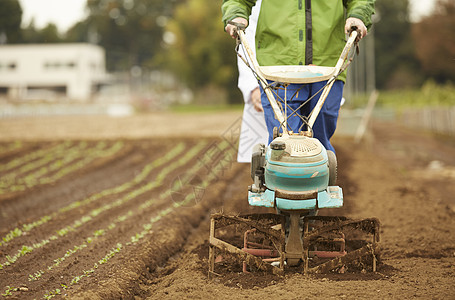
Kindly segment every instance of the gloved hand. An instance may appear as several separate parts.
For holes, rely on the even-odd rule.
[[[351,32],[351,28],[354,26],[358,28],[359,34],[358,38],[359,40],[367,35],[367,29],[362,20],[361,20],[357,18],[351,17],[346,20],[345,29],[345,33],[348,34]]]
[[[225,30],[232,38],[236,38],[236,26],[231,24],[227,24],[225,28]],[[232,22],[244,24],[246,28],[248,26],[248,22],[245,18],[241,17],[237,17],[230,21],[232,21]]]

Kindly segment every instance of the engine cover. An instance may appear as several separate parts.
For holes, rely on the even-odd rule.
[[[266,150],[265,156],[264,173],[264,182],[265,190],[260,192],[252,191],[249,192],[249,201],[250,205],[271,207],[276,207],[281,210],[290,210],[313,209],[325,207],[341,207],[343,202],[342,192],[341,188],[334,186],[329,186],[329,164],[327,152],[323,145],[317,139],[299,135],[277,137]]]
[[[301,192],[308,192],[321,191],[327,188],[329,179],[328,158],[324,147],[317,139],[304,136],[288,136],[276,138],[270,145],[266,153],[265,178],[265,184],[268,189]]]

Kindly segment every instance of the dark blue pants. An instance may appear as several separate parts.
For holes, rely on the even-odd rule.
[[[314,137],[318,139],[324,146],[328,150],[335,151],[329,140],[333,135],[335,131],[343,92],[344,83],[340,80],[336,80],[333,85],[327,98],[313,126]],[[286,92],[288,104],[292,109],[296,109],[305,101],[324,87],[326,81],[303,85],[301,84],[292,84],[288,86]],[[265,94],[261,89],[261,100],[264,111],[265,120],[269,134],[269,144],[273,138],[273,128],[280,126],[279,122],[275,119],[273,110]],[[308,116],[317,103],[321,93],[320,93],[297,112],[304,116]],[[288,130],[289,126],[293,132],[299,132],[303,121],[298,117],[294,115],[288,119]],[[284,88],[280,88],[276,91],[281,99],[284,99],[285,92]],[[287,111],[288,117],[292,112],[289,108]],[[276,97],[276,101],[282,101]],[[282,105],[284,109],[284,103]]]

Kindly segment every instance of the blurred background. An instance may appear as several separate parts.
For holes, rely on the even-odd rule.
[[[166,110],[242,109],[243,99],[237,87],[237,71],[234,41],[224,32],[221,20],[220,1],[192,0],[0,0],[0,105],[2,118],[33,114],[100,114],[124,115]],[[377,0],[373,30],[362,42],[360,54],[349,71],[345,97],[347,109],[364,109],[373,90],[380,90],[375,112],[383,108],[387,115],[411,124],[427,118],[430,126],[443,128],[436,130],[453,134],[455,127],[455,0]],[[441,124],[433,124],[436,118]]]

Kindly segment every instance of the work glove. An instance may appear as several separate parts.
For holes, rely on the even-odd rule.
[[[225,30],[232,38],[236,38],[237,37],[237,33],[236,31],[237,27],[235,25],[231,24],[228,23],[225,28]],[[247,25],[248,27],[248,22],[245,18],[241,17],[237,17],[230,21],[234,23],[239,23],[244,25],[246,29]]]
[[[358,40],[359,40],[367,35],[367,29],[365,25],[362,20],[361,20],[357,18],[351,17],[346,20],[345,29],[345,33],[348,34],[351,32],[353,27],[356,27],[359,34],[358,36]]]

